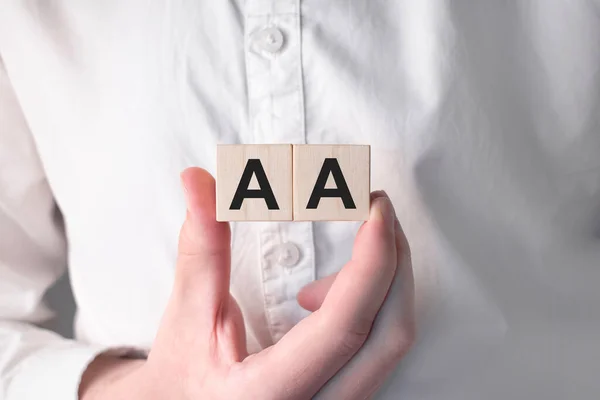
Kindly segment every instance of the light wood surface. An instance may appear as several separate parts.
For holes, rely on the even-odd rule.
[[[292,146],[288,144],[274,144],[264,145],[217,145],[217,176],[216,180],[217,208],[216,212],[218,221],[291,221],[293,216],[292,199],[292,187],[293,183],[292,168]],[[231,209],[234,198],[244,171],[248,167],[250,159],[254,160],[259,159],[279,209],[269,209],[267,203],[264,198],[244,198],[239,210]],[[252,190],[262,189],[264,194],[265,187],[260,185],[257,179],[257,174],[253,173],[248,188]],[[256,166],[256,162],[252,160],[252,166]]]
[[[301,221],[358,221],[367,220],[369,216],[370,194],[370,146],[366,145],[293,145],[293,171],[294,183],[293,188],[294,220]],[[316,209],[308,209],[309,201],[313,192],[326,159],[334,159],[342,173],[353,201],[355,208],[347,208],[340,197],[321,197]],[[330,172],[325,189],[335,189],[337,185]]]

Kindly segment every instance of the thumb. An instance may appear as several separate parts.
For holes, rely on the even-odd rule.
[[[339,272],[327,276],[318,280],[309,283],[300,289],[297,295],[297,300],[300,306],[309,311],[313,312],[320,308],[328,292],[336,278]],[[370,193],[370,199],[371,202],[380,197],[387,197],[385,191],[380,190]]]
[[[179,298],[181,306],[185,308],[201,309],[204,311],[198,314],[209,318],[212,322],[222,305],[229,301],[230,259],[230,230],[228,222],[216,222],[216,206],[215,179],[204,169],[194,167],[183,170],[181,177],[186,199],[187,210],[186,219],[180,232],[175,280],[174,295]]]

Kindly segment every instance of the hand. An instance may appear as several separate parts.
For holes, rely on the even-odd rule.
[[[332,399],[367,399],[374,395],[408,350],[415,338],[414,283],[409,244],[396,217],[394,225],[397,267],[392,283],[385,300],[376,317],[367,340],[353,357],[318,393],[314,398],[319,400]],[[336,273],[319,280],[312,282],[301,289],[297,296],[300,305],[311,312],[319,309],[338,274]],[[387,196],[384,192],[372,192],[371,201],[378,197]]]
[[[252,355],[248,355],[242,313],[229,291],[230,275],[230,224],[215,221],[215,181],[207,172],[198,168],[189,168],[181,174],[186,191],[187,216],[180,233],[179,251],[172,293],[147,360],[139,362],[115,362],[108,369],[95,369],[93,362],[83,379],[80,392],[82,400],[105,399],[166,399],[170,400],[207,399],[227,400],[232,399],[309,399],[323,388],[335,398],[363,398],[371,393],[374,385],[368,380],[379,371],[389,370],[408,349],[412,339],[410,328],[393,328],[399,335],[370,347],[386,356],[379,359],[361,356],[360,350],[367,341],[373,323],[394,280],[399,258],[394,229],[395,217],[392,205],[385,195],[372,200],[370,219],[362,226],[355,243],[352,260],[337,274],[333,282],[326,282],[327,290],[314,289],[304,300],[318,304],[318,309],[291,329],[278,343]],[[330,386],[327,382],[339,372],[341,377]],[[364,371],[368,379],[356,378],[356,374]],[[345,396],[349,386],[352,390],[351,396]],[[352,362],[357,357],[358,363]]]

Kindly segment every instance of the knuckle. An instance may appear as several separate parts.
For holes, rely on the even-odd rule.
[[[415,341],[415,333],[414,328],[410,327],[402,327],[399,329],[393,330],[388,337],[386,348],[384,349],[386,354],[387,354],[395,361],[399,361],[408,351],[413,345]]]
[[[406,327],[404,333],[406,342],[409,348],[413,346],[415,343],[417,338],[416,329],[414,324],[412,324],[408,327]]]
[[[338,355],[342,357],[349,357],[355,354],[360,348],[366,340],[366,337],[353,333],[348,333],[339,338],[335,346],[335,350]]]
[[[370,330],[370,324],[362,323],[344,330],[344,333],[339,338],[336,344],[337,353],[341,356],[351,356],[359,350],[366,341]]]

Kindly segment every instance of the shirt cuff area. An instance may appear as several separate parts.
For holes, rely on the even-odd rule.
[[[46,349],[37,352],[21,363],[10,381],[6,400],[34,400],[45,399],[68,400],[78,400],[79,385],[83,374],[89,364],[100,354],[104,354],[119,357],[132,356],[138,358],[140,350],[128,347],[112,347],[96,345],[88,345],[77,342],[69,342],[69,345]]]

